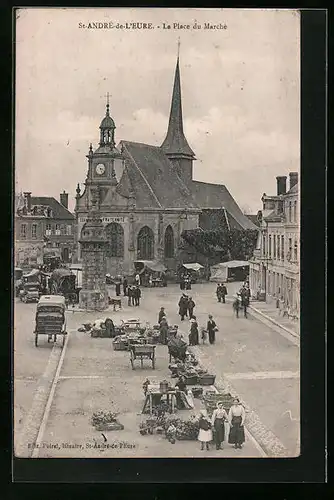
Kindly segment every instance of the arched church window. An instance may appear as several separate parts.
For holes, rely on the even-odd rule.
[[[137,258],[140,260],[150,260],[154,259],[154,235],[152,230],[148,226],[144,226],[138,233],[137,242]]]
[[[168,225],[165,232],[164,243],[164,252],[165,258],[173,258],[174,256],[174,233],[172,227]]]
[[[107,257],[124,257],[124,232],[123,228],[120,224],[112,223],[107,226],[106,231],[108,242]]]

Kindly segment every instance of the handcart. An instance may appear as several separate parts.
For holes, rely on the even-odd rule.
[[[155,353],[156,345],[148,344],[144,344],[146,345],[130,345],[129,349],[130,351],[130,359],[131,365],[133,370],[135,370],[135,365],[134,363],[136,359],[140,359],[141,364],[141,368],[143,368],[143,359],[147,359],[151,361],[152,363],[152,368],[155,369]]]

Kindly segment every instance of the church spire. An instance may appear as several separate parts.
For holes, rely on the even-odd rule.
[[[164,150],[165,154],[171,157],[188,158],[194,158],[194,153],[190,147],[185,137],[183,129],[182,104],[181,99],[180,69],[179,68],[179,58],[180,40],[178,40],[178,48],[176,68],[175,72],[173,92],[171,104],[168,129],[166,137],[161,147]]]

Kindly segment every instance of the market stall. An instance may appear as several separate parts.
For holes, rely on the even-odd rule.
[[[211,274],[210,281],[217,282],[242,281],[245,281],[249,274],[249,261],[234,260],[232,261],[224,262],[211,267]]]
[[[135,272],[139,274],[141,279],[141,284],[144,286],[155,286],[157,287],[166,286],[165,274],[167,270],[166,266],[160,262],[153,260],[152,261],[146,260],[139,260],[134,262]]]
[[[186,263],[181,266],[180,271],[180,277],[185,275],[189,275],[192,283],[194,283],[205,280],[205,267],[198,263]]]

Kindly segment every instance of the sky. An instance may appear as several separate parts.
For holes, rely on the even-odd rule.
[[[70,209],[74,208],[75,190],[78,182],[83,187],[87,172],[87,155],[90,142],[97,148],[99,137],[99,125],[105,113],[106,93],[110,93],[110,112],[116,123],[116,143],[123,140],[140,142],[160,146],[166,134],[179,39],[180,43],[180,65],[184,128],[186,137],[197,158],[194,164],[194,180],[225,184],[241,208],[252,214],[261,208],[262,193],[276,194],[276,176],[299,170],[300,156],[300,95],[299,12],[290,10],[196,9],[104,9],[28,8],[17,11],[16,32],[16,104],[15,157],[16,191],[31,191],[34,196],[53,196],[59,199],[59,193],[64,190],[69,193]],[[117,29],[117,23],[151,22],[154,29]],[[91,29],[86,26],[93,22],[112,23],[113,29]],[[227,29],[204,29],[204,23],[227,25]],[[163,29],[163,23],[171,25],[172,29]],[[202,29],[193,29],[195,21]],[[191,29],[183,29],[180,25],[189,25]],[[179,27],[174,29],[173,23],[179,23]],[[79,28],[80,21],[86,28]]]

